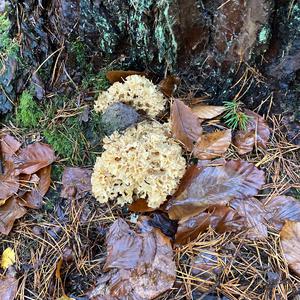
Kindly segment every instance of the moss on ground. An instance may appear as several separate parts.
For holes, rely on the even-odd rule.
[[[19,104],[16,111],[16,117],[17,125],[20,126],[27,128],[36,128],[40,121],[43,115],[41,110],[36,102],[34,101],[33,96],[31,92],[27,90],[25,90],[21,95],[19,102]]]

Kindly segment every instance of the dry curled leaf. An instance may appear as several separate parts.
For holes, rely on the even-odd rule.
[[[294,198],[289,196],[278,196],[265,203],[266,217],[271,226],[279,230],[281,229],[284,224],[285,220],[300,222],[300,202]]]
[[[13,226],[15,220],[21,218],[26,213],[26,209],[22,207],[19,203],[19,200],[15,197],[10,197],[5,203],[5,204],[0,207],[0,233],[8,235],[11,230]]]
[[[252,198],[236,199],[230,202],[230,206],[235,209],[240,216],[244,217],[244,226],[246,230],[246,236],[251,239],[259,239],[267,237],[266,214],[263,204],[255,198],[253,196]]]
[[[86,193],[91,192],[91,177],[92,171],[88,169],[84,168],[72,167],[67,167],[66,169],[65,167],[62,177],[62,185],[63,185],[61,193],[61,197],[71,199],[76,198],[74,199],[79,199],[86,195]]]
[[[15,262],[15,253],[13,249],[9,247],[3,251],[1,258],[1,268],[6,269],[13,265]]]
[[[55,156],[54,152],[50,146],[46,144],[37,142],[37,143],[32,144],[23,149],[21,149],[17,157],[16,162],[17,167],[16,170],[18,174],[32,174],[45,167],[51,164],[55,161]]]
[[[160,90],[165,96],[170,97],[172,96],[180,82],[180,80],[179,78],[175,76],[170,75],[160,81],[159,86]]]
[[[299,253],[300,245],[300,222],[286,221],[286,222],[282,229],[280,233],[281,243],[284,254],[285,257],[288,263],[290,269],[294,271],[299,277],[300,275],[300,251]]]
[[[178,140],[185,146],[188,151],[192,151],[194,145],[198,140],[202,132],[201,122],[200,121],[196,114],[194,114],[190,108],[181,101],[177,99],[175,99],[171,107],[171,128],[173,136]]]
[[[244,219],[235,211],[229,207],[225,206],[209,206],[196,215],[182,218],[178,223],[178,228],[177,232],[175,236],[175,242],[179,244],[185,244],[195,239],[202,232],[206,230],[210,225],[216,231],[220,233],[242,230],[244,223]]]
[[[248,153],[252,151],[255,144],[256,145],[265,148],[268,140],[270,136],[270,130],[268,125],[264,118],[259,115],[251,110],[245,109],[245,113],[249,118],[246,126],[246,130],[238,130],[233,139],[233,143],[237,148],[237,152],[241,155]]]
[[[107,247],[108,253],[106,262],[104,267],[106,271],[110,270],[109,276],[105,276],[106,283],[100,277],[99,285],[94,290],[90,292],[90,299],[114,299],[133,299],[146,300],[154,299],[162,293],[172,288],[176,277],[175,266],[171,244],[168,238],[161,233],[159,229],[154,228],[148,224],[146,219],[142,220],[138,227],[141,233],[137,233],[131,229],[124,220],[118,218],[111,227],[107,235]]]
[[[197,214],[204,207],[211,205],[226,205],[231,199],[245,198],[255,196],[264,183],[265,181],[264,172],[258,169],[251,163],[241,160],[231,160],[215,166],[205,166],[206,162],[205,161],[201,167],[202,169],[199,174],[185,190],[186,198],[187,199],[170,201],[167,208],[170,219],[181,219],[187,216],[188,212]]]
[[[116,82],[123,82],[124,79],[129,76],[133,75],[137,75],[146,76],[146,73],[144,72],[133,71],[127,70],[128,71],[118,70],[114,70],[112,71],[108,71],[106,74],[106,76],[110,83],[112,84]]]
[[[201,103],[192,107],[191,106],[192,111],[201,119],[211,119],[216,117],[221,114],[225,111],[225,107],[223,106],[217,106],[205,105]]]
[[[193,154],[196,158],[201,159],[213,159],[220,156],[226,152],[230,145],[231,141],[231,131],[230,129],[228,130],[218,131],[210,133],[204,134],[201,137],[195,145],[193,150]]]

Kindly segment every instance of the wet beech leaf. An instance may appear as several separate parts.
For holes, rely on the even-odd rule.
[[[170,97],[172,96],[180,82],[180,80],[179,78],[175,76],[170,75],[160,81],[159,86],[161,91],[165,96]]]
[[[5,204],[0,207],[0,233],[7,235],[11,230],[13,226],[15,220],[21,218],[26,213],[26,209],[22,207],[19,203],[19,200],[15,197],[10,197],[5,203]]]
[[[198,176],[194,178],[191,184],[186,188],[186,199],[170,201],[167,208],[170,219],[180,219],[186,216],[188,211],[198,213],[201,208],[211,205],[226,205],[231,199],[245,198],[255,196],[264,183],[265,181],[264,172],[258,169],[251,163],[241,160],[231,160],[220,165],[203,167]]]
[[[179,244],[185,244],[195,239],[199,234],[204,231],[210,226],[215,230],[220,233],[235,231],[241,230],[243,228],[244,220],[238,213],[231,208],[227,206],[210,206],[201,212],[193,216],[189,216],[182,219],[178,222],[178,228],[177,232],[175,236],[175,242]]]
[[[26,192],[24,196],[22,198],[24,201],[24,205],[22,201],[22,204],[26,207],[37,209],[41,207],[43,198],[47,192],[50,186],[51,180],[51,166],[47,166],[47,167],[41,169],[35,174],[37,175],[39,179],[35,187],[30,191]]]
[[[61,193],[61,197],[66,198],[73,199],[71,198],[79,199],[86,195],[89,192],[91,192],[91,177],[92,171],[88,169],[84,168],[72,167],[67,167],[66,169],[65,167],[62,177],[62,185],[63,185]]]
[[[249,118],[246,126],[246,130],[241,130],[236,133],[233,140],[234,145],[237,147],[237,151],[240,155],[245,154],[253,150],[254,145],[258,145],[259,147],[266,148],[267,142],[270,136],[270,129],[267,123],[264,118],[259,115],[251,110],[245,109],[245,113]]]
[[[230,129],[228,130],[218,131],[210,133],[204,134],[201,137],[194,147],[193,151],[193,155],[197,158],[202,159],[213,159],[220,156],[226,152],[230,145],[231,141],[231,131]]]
[[[299,253],[300,245],[300,222],[286,221],[280,233],[281,243],[284,254],[287,261],[290,269],[294,271],[299,277],[300,275],[300,251]]]
[[[8,134],[7,134],[0,137],[0,150],[2,154],[2,159],[4,159],[6,161],[11,160],[14,155],[19,149],[21,147],[21,143],[18,141],[12,136]]]
[[[193,113],[191,109],[181,101],[177,99],[175,99],[171,107],[171,123],[172,133],[175,138],[182,142],[188,151],[192,151],[194,143],[196,143],[201,135],[202,131],[201,123],[197,115]]]
[[[266,217],[271,226],[275,227],[278,230],[280,230],[284,224],[285,219],[286,220],[300,222],[300,202],[294,198],[289,196],[278,196],[265,203],[265,209],[267,214]]]
[[[37,142],[37,143],[32,144],[23,149],[21,149],[16,160],[17,169],[16,170],[18,174],[32,174],[45,167],[51,164],[55,161],[55,156],[54,152],[50,146],[46,144]]]
[[[2,202],[4,203],[6,199],[7,199],[11,196],[17,193],[19,186],[18,176],[15,175],[14,168],[13,164],[10,162],[6,162],[5,165],[4,170],[4,174],[0,174],[0,206]]]
[[[16,279],[14,274],[11,273],[13,272],[7,272],[9,273],[2,277],[0,277],[0,299],[3,300],[13,300],[17,297],[16,296],[18,289],[18,279]]]
[[[133,203],[129,205],[129,210],[133,212],[150,212],[155,210],[155,209],[148,206],[148,203],[146,199],[138,199],[133,202]]]
[[[116,82],[123,82],[124,79],[129,76],[134,75],[138,75],[145,76],[146,74],[145,72],[133,71],[129,70],[125,71],[121,70],[114,70],[112,71],[108,71],[106,74],[106,76],[110,83],[112,84]]]
[[[199,104],[192,107],[191,108],[192,110],[199,118],[204,119],[211,119],[216,117],[221,114],[225,111],[225,107],[223,106],[215,106],[200,104]]]
[[[251,198],[243,199],[236,199],[230,202],[230,206],[235,209],[240,216],[244,217],[245,221],[244,224],[246,231],[246,236],[251,239],[259,239],[267,237],[266,214],[263,204],[255,198]]]
[[[138,233],[130,229],[126,222],[121,219],[116,220],[111,227],[107,235],[107,249],[108,253],[106,262],[104,268],[105,271],[109,271],[109,276],[104,276],[106,280],[100,279],[97,286],[91,293],[95,299],[102,299],[101,296],[105,299],[115,299],[137,299],[146,300],[154,299],[162,293],[172,288],[176,277],[175,264],[173,260],[173,253],[170,240],[157,229],[149,225],[147,217],[139,223]],[[101,284],[105,284],[107,288],[101,288]]]

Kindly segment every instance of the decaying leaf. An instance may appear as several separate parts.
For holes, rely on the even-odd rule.
[[[251,110],[245,109],[245,113],[249,118],[247,122],[246,130],[241,130],[236,133],[233,140],[234,145],[237,147],[237,151],[240,155],[245,154],[252,151],[255,144],[256,145],[265,148],[268,140],[270,136],[270,130],[268,125],[264,118],[259,115]]]
[[[13,249],[9,247],[3,251],[1,258],[1,268],[6,269],[13,265],[15,262],[15,253]]]
[[[195,105],[192,107],[191,108],[193,112],[194,113],[201,119],[211,119],[216,117],[221,114],[225,111],[225,107],[223,106],[216,106],[206,105],[199,103],[201,104]]]
[[[0,205],[5,202],[5,200],[12,196],[16,194],[19,188],[19,184],[18,177],[16,174],[15,176],[14,167],[11,161],[4,164],[4,174],[0,174]]]
[[[133,203],[128,206],[129,210],[133,212],[150,212],[155,210],[155,209],[148,206],[148,203],[146,199],[138,199],[133,202]]]
[[[186,198],[182,200],[176,200],[170,201],[167,208],[170,219],[181,219],[187,216],[187,212],[197,214],[201,209],[211,205],[226,205],[230,200],[255,196],[264,183],[265,182],[264,173],[263,171],[258,169],[252,164],[242,160],[232,160],[216,166],[200,166],[201,170],[199,174],[185,190]]]
[[[16,296],[18,288],[18,279],[15,278],[15,272],[8,272],[4,277],[0,277],[0,299],[3,300],[14,300]]]
[[[35,173],[38,177],[38,181],[35,187],[30,191],[26,192],[24,196],[21,198],[25,201],[21,203],[26,207],[37,209],[41,207],[43,198],[46,194],[50,186],[51,180],[51,166],[47,166],[47,167],[41,169]]]
[[[114,70],[112,71],[108,71],[106,74],[106,76],[110,83],[112,84],[116,82],[123,82],[124,79],[129,76],[134,75],[146,75],[146,73],[144,72],[133,71],[129,70],[125,71],[119,70]]]
[[[170,75],[165,78],[159,83],[159,87],[161,91],[165,96],[170,97],[172,96],[180,82],[180,80],[179,78],[175,76]]]
[[[178,228],[177,232],[175,236],[175,242],[179,244],[185,244],[195,239],[200,233],[204,231],[210,226],[216,231],[220,233],[243,230],[244,224],[244,219],[235,211],[231,208],[227,206],[209,206],[196,215],[192,216],[188,216],[181,219],[178,223]]]
[[[194,147],[193,151],[193,155],[197,158],[202,159],[213,159],[220,156],[226,152],[230,145],[231,141],[231,131],[230,129],[228,130],[218,131],[210,133],[204,134],[203,134]]]
[[[246,230],[246,236],[251,239],[259,239],[267,237],[266,214],[263,204],[255,198],[253,196],[252,198],[236,199],[230,202],[230,206],[235,209],[238,214],[244,218],[244,226]]]
[[[8,235],[10,231],[13,226],[15,220],[21,218],[26,213],[26,209],[20,205],[18,199],[15,197],[10,197],[5,203],[5,204],[0,207],[0,233]]]
[[[201,123],[197,115],[193,113],[191,109],[181,101],[177,99],[175,99],[171,107],[171,124],[173,137],[177,139],[185,146],[188,151],[192,151],[194,145],[198,140],[202,132]]]
[[[284,254],[287,261],[290,269],[294,271],[299,277],[300,275],[300,254],[299,250],[300,246],[300,222],[286,221],[286,222],[282,229],[280,233],[281,242]]]
[[[21,147],[21,143],[18,141],[12,136],[8,134],[6,134],[0,137],[0,150],[2,155],[2,159],[3,159],[6,161],[11,160],[14,155],[19,149]]]
[[[89,192],[91,192],[91,177],[92,171],[88,169],[84,168],[72,167],[67,167],[69,168],[65,168],[63,173],[62,180],[62,185],[63,185],[61,193],[61,197],[65,198],[74,199],[72,198],[78,199],[82,198],[84,196]]]
[[[147,219],[142,220],[139,224],[139,231],[142,233],[137,233],[129,228],[126,222],[121,219],[117,219],[111,227],[107,235],[107,246],[108,254],[104,269],[110,272],[108,276],[104,276],[106,281],[100,279],[96,288],[90,292],[90,299],[121,299],[137,299],[141,300],[154,299],[162,293],[172,288],[176,277],[175,266],[171,244],[168,238],[161,233],[159,229],[154,228],[148,224]]]
[[[32,174],[45,167],[51,164],[55,161],[55,156],[54,152],[50,146],[46,144],[37,142],[33,144],[29,145],[25,148],[20,150],[16,160],[17,169],[16,170],[18,174]]]
[[[272,226],[278,230],[280,230],[284,224],[284,221],[288,220],[291,221],[300,222],[300,202],[294,198],[289,196],[278,196],[265,203],[266,217],[271,226]]]

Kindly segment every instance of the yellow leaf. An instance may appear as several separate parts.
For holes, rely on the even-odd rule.
[[[2,254],[1,263],[1,267],[4,269],[6,269],[11,266],[15,263],[15,254],[14,250],[9,247],[7,248],[6,248]]]
[[[57,299],[58,300],[76,300],[73,298],[71,298],[66,295],[63,295],[63,296]]]

